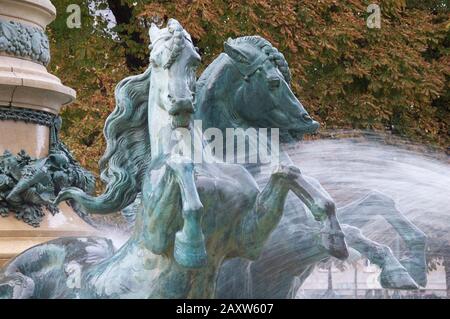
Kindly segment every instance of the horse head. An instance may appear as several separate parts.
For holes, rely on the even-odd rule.
[[[253,127],[266,128],[279,128],[282,137],[293,136],[297,137],[309,133],[314,133],[320,125],[310,117],[308,113],[292,91],[290,85],[291,75],[286,61],[283,55],[266,40],[258,36],[248,36],[229,40],[223,44],[226,55],[239,74],[241,80],[230,106],[235,114]]]
[[[152,71],[158,80],[157,82],[151,84],[158,87],[156,91],[160,94],[156,99],[156,103],[167,111],[172,117],[172,125],[175,127],[188,127],[194,110],[193,106],[196,76],[195,72],[201,60],[200,56],[193,44],[191,37],[183,28],[179,22],[173,19],[169,19],[167,27],[163,29],[159,29],[155,24],[152,24],[149,33],[151,44],[150,62],[152,67]]]
[[[222,129],[230,127],[238,128],[279,128],[281,141],[286,142],[317,130],[320,125],[310,117],[308,113],[292,91],[290,86],[291,76],[287,62],[282,54],[266,40],[258,36],[246,36],[234,39],[229,39],[224,45],[225,53],[220,56],[205,70],[197,83],[197,117],[206,123],[204,128],[217,127]],[[335,213],[335,207],[333,201],[319,183],[309,177],[301,176],[297,179],[299,186],[294,192],[308,207],[316,220],[323,225],[323,245],[330,255],[340,258],[346,258],[348,254],[346,244]]]

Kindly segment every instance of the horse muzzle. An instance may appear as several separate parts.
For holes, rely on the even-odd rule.
[[[194,114],[194,109],[192,99],[172,99],[172,107],[168,110],[169,114],[172,118],[172,127],[177,128],[185,128],[189,127],[192,117],[193,112]]]
[[[308,113],[303,113],[305,114],[302,114],[299,120],[301,128],[301,130],[305,133],[314,133],[318,130],[320,126],[318,122],[313,120],[309,115]]]

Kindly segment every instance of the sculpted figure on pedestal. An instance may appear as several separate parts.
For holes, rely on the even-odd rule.
[[[64,188],[72,186],[78,187],[89,193],[94,191],[95,183],[94,176],[79,165],[67,148],[59,139],[58,134],[61,127],[61,117],[54,117],[51,127],[49,152],[48,156],[38,159],[31,158],[24,150],[15,155],[7,151],[0,157],[0,215],[6,216],[13,212],[16,217],[33,226],[38,227],[46,211],[54,214],[58,213],[58,207],[52,203],[60,191]],[[86,214],[73,202],[68,202],[82,218],[87,218]]]

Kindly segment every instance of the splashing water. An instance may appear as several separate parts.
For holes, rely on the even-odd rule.
[[[450,242],[450,161],[447,155],[434,152],[419,152],[406,149],[407,143],[395,143],[398,145],[385,145],[382,136],[369,135],[364,137],[354,138],[330,139],[302,142],[288,150],[293,162],[297,164],[305,174],[317,178],[324,187],[333,197],[339,207],[359,198],[372,190],[380,191],[391,197],[395,201],[397,208],[430,237],[446,243]],[[376,240],[384,238],[387,225],[381,218],[376,218],[373,222],[365,226],[363,230],[366,236]]]
[[[303,173],[316,178],[333,197],[339,208],[361,198],[370,191],[379,191],[391,197],[395,202],[395,207],[423,231],[428,237],[427,257],[428,261],[437,256],[442,265],[443,258],[450,260],[450,161],[448,154],[432,151],[428,148],[399,140],[392,145],[386,144],[387,136],[364,134],[365,136],[335,139],[326,139],[300,142],[287,150],[294,163],[300,167]],[[406,253],[404,243],[398,241],[398,233],[380,216],[370,216],[369,222],[360,228],[366,237],[391,247],[399,258]],[[429,277],[443,289],[445,297],[445,274],[428,273]],[[347,280],[345,285],[353,287],[353,277],[336,274],[338,281]],[[301,287],[296,298],[312,298],[313,291],[307,293]],[[378,271],[370,277],[375,281],[373,286],[378,286]],[[327,293],[321,292],[319,297],[324,298]],[[315,277],[310,280],[316,280],[320,277]]]
[[[367,134],[362,137],[317,140],[300,142],[286,150],[294,163],[301,169],[304,174],[316,178],[332,196],[339,208],[361,198],[371,191],[379,191],[389,196],[395,201],[396,207],[432,239],[433,250],[438,251],[443,247],[449,246],[450,240],[450,161],[447,155],[440,153],[420,150],[420,151],[408,149],[406,143],[401,142],[394,145],[387,145],[382,136]],[[375,241],[388,245],[394,249],[395,239],[398,237],[394,229],[381,217],[375,215],[370,217],[370,222],[361,227],[364,235]],[[107,237],[113,240],[115,247],[120,247],[127,238],[127,233],[115,228],[104,232]],[[246,289],[250,291],[253,284],[250,273],[252,263],[242,264]],[[283,271],[283,264],[271,264],[269,277],[274,277]],[[296,231],[289,222],[283,224],[283,231]],[[301,284],[293,284],[292,298],[296,295]],[[234,276],[233,272],[226,272],[225,277]],[[396,247],[398,254],[403,254],[398,250],[403,248]],[[278,250],[278,244],[273,247]]]
[[[121,248],[126,242],[129,238],[130,236],[130,232],[126,232],[126,231],[117,227],[109,226],[102,226],[99,230],[98,232],[98,236],[107,238],[111,240],[114,247],[117,249]]]

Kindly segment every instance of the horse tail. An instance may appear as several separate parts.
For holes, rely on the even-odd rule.
[[[121,81],[115,89],[116,107],[106,120],[104,131],[105,138],[107,142],[107,148],[100,162],[101,178],[106,184],[105,191],[97,197],[89,195],[79,188],[72,187],[61,190],[54,203],[72,199],[82,206],[85,210],[91,213],[104,214],[116,212],[131,204],[141,190],[142,178],[151,159],[151,149],[148,128],[148,97],[150,84],[151,68],[149,68],[142,74],[129,77]]]

